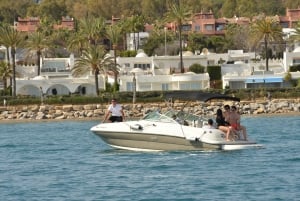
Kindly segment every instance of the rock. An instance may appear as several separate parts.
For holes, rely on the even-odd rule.
[[[89,112],[85,115],[88,117],[93,117],[94,112],[93,114],[93,112]]]
[[[30,106],[29,105],[28,110],[30,110],[34,112],[40,111],[39,110],[39,106],[37,105],[32,105],[34,106]]]
[[[37,120],[44,119],[46,118],[44,113],[42,112],[38,112],[36,118]]]
[[[252,113],[255,114],[260,114],[264,113],[264,109],[262,108],[260,108],[256,110]]]
[[[100,115],[104,115],[106,113],[101,109],[96,109],[95,111],[94,109],[94,114]]]
[[[97,105],[84,105],[83,108],[84,106],[84,110],[93,110],[97,109],[96,106]]]
[[[62,110],[65,112],[69,112],[73,110],[73,106],[71,105],[63,105]]]
[[[83,106],[81,105],[73,105],[73,110],[75,111],[79,111],[83,110]]]
[[[63,119],[67,118],[63,115],[59,116],[54,119],[60,120],[58,119]]]
[[[245,101],[237,103],[234,103],[230,101],[224,102],[220,101],[216,102],[200,103],[198,101],[190,102],[189,103],[177,101],[173,104],[168,102],[156,103],[134,104],[136,105],[129,104],[125,104],[124,110],[125,114],[125,118],[139,118],[152,111],[159,111],[163,112],[167,111],[169,107],[173,106],[174,109],[189,111],[199,116],[204,115],[215,116],[216,110],[223,107],[226,103],[230,105],[235,104],[241,114],[261,114],[265,113],[272,114],[288,113],[293,112],[300,112],[300,99],[289,100],[283,99],[274,99],[271,101],[259,101],[255,102]],[[90,118],[97,117],[101,118],[105,113],[108,106],[109,105],[94,104],[90,105],[45,105],[17,106],[1,107],[0,112],[0,119],[3,120],[7,119],[11,120],[16,119],[59,119]]]

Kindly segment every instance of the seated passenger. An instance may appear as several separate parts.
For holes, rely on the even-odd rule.
[[[229,141],[229,137],[232,130],[232,129],[229,124],[230,123],[226,122],[221,109],[218,109],[217,112],[216,120],[217,126],[217,128],[224,132],[225,134],[226,132],[226,141]]]
[[[243,135],[243,139],[247,141],[247,135],[246,128],[242,125],[240,123],[240,114],[237,113],[237,109],[236,106],[231,106],[231,110],[228,121],[229,121],[231,127],[236,130],[238,131],[242,131]]]
[[[173,116],[172,114],[172,119],[179,123],[180,124],[182,124],[181,120],[174,114]]]
[[[229,105],[225,105],[224,108],[223,115],[225,119],[226,122],[227,120],[227,123],[230,115],[230,106]]]
[[[215,129],[214,124],[213,126],[214,123],[212,119],[208,119],[208,124],[203,126],[202,128],[209,129]]]

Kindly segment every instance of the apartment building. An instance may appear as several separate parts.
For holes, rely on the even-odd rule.
[[[15,24],[16,29],[21,32],[32,32],[36,31],[40,24],[40,21],[39,17],[30,17],[22,18],[18,17],[18,20]],[[73,18],[67,17],[62,17],[60,24],[56,24],[52,26],[54,30],[61,29],[73,30],[75,26],[75,23]]]

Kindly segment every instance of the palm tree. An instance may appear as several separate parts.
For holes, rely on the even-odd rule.
[[[84,36],[77,32],[74,32],[70,37],[68,41],[67,42],[67,46],[68,50],[69,50],[80,55],[81,56],[84,49],[88,46],[88,42],[84,37]]]
[[[139,47],[139,32],[144,30],[144,17],[142,16],[134,15],[130,17],[129,20],[128,24],[129,28],[130,31],[133,32],[133,38],[134,50],[136,51]],[[138,37],[138,41],[136,41],[135,33],[137,33],[138,34],[137,39]]]
[[[126,50],[127,48],[127,33],[130,33],[131,31],[130,25],[131,21],[130,18],[123,18],[125,19],[121,19],[118,23],[121,27],[121,31],[123,34],[122,33],[123,43],[123,49]]]
[[[286,42],[293,44],[296,42],[300,42],[300,21],[298,21],[295,27],[295,31],[293,31],[293,34],[286,36]]]
[[[88,41],[90,45],[97,45],[97,42],[98,44],[100,38],[104,35],[105,23],[105,19],[103,18],[93,18],[89,17],[81,20],[80,19],[79,26],[79,33]]]
[[[110,40],[111,44],[114,54],[114,60],[115,68],[114,68],[115,70],[117,66],[116,57],[116,52],[118,45],[119,42],[122,37],[122,30],[120,25],[116,24],[115,24],[107,27],[106,31],[106,35],[109,40]],[[118,82],[117,79],[118,75],[118,71],[114,71],[113,69],[114,75],[114,90],[117,90],[118,86]]]
[[[37,73],[38,77],[40,75],[41,65],[40,58],[41,60],[42,53],[46,48],[50,47],[50,43],[49,43],[47,38],[40,32],[34,32],[29,35],[27,40],[26,43],[25,47],[30,51],[32,51],[36,53],[37,59],[37,64],[38,68]]]
[[[266,71],[270,70],[269,69],[269,65],[268,60],[269,60],[268,49],[268,44],[273,41],[282,43],[281,42],[283,41],[283,37],[282,28],[279,23],[278,21],[274,20],[274,18],[270,18],[265,16],[260,16],[251,26],[251,33],[256,43],[259,43],[262,39],[263,41],[265,50],[266,66]]]
[[[3,39],[2,35],[3,37],[5,33],[4,31],[7,29],[5,28],[11,25],[5,24],[1,24],[0,27],[0,44],[4,46],[6,49],[6,60],[9,65],[10,62],[9,47],[8,41],[4,40]],[[12,75],[10,78],[10,86],[12,86]],[[10,95],[12,95],[12,88],[10,88]]]
[[[13,80],[12,78],[13,85],[13,89],[12,94],[14,96],[16,96],[16,61],[15,63],[16,49],[17,47],[21,47],[23,42],[24,42],[24,38],[22,34],[13,28],[9,26],[3,26],[5,27],[0,27],[0,34],[2,38],[1,42],[2,41],[5,41],[6,47],[11,47],[10,52],[12,59]]]
[[[10,66],[7,62],[3,61],[0,61],[0,78],[3,82],[4,90],[4,94],[5,96],[5,92],[7,87],[7,79],[12,77],[13,73],[13,72]]]
[[[170,10],[167,12],[165,20],[168,22],[173,21],[175,21],[177,29],[178,29],[179,36],[179,40],[180,46],[179,45],[180,57],[180,65],[181,73],[184,73],[183,61],[182,54],[182,25],[191,18],[192,12],[191,14],[191,9],[190,9],[184,5],[180,4],[179,0],[178,3],[179,4],[171,4],[170,6]]]
[[[107,55],[105,50],[103,46],[95,46],[93,45],[88,47],[88,48],[83,50],[82,55],[81,57],[77,59],[74,66],[72,70],[72,75],[77,76],[83,75],[91,71],[94,75],[95,78],[96,94],[99,95],[99,91],[98,76],[100,72],[106,72],[106,68],[108,68],[112,66],[114,66],[113,58],[108,56]]]

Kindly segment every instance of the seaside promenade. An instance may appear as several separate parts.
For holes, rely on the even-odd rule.
[[[171,107],[177,110],[184,110],[192,112],[194,114],[214,117],[217,109],[222,108],[225,104],[236,105],[239,111],[243,115],[262,115],[287,114],[300,115],[300,98],[296,99],[274,99],[270,101],[268,100],[245,101],[237,102],[228,101],[216,102],[217,101],[204,103],[195,101],[196,102],[178,102],[170,103],[166,102],[152,103],[123,104],[126,120],[140,118],[150,111],[160,110],[162,113]],[[0,107],[0,123],[4,123],[10,121],[18,121],[52,120],[57,120],[72,119],[77,120],[102,119],[108,106],[107,104],[87,104],[85,105],[34,105],[6,106]]]

